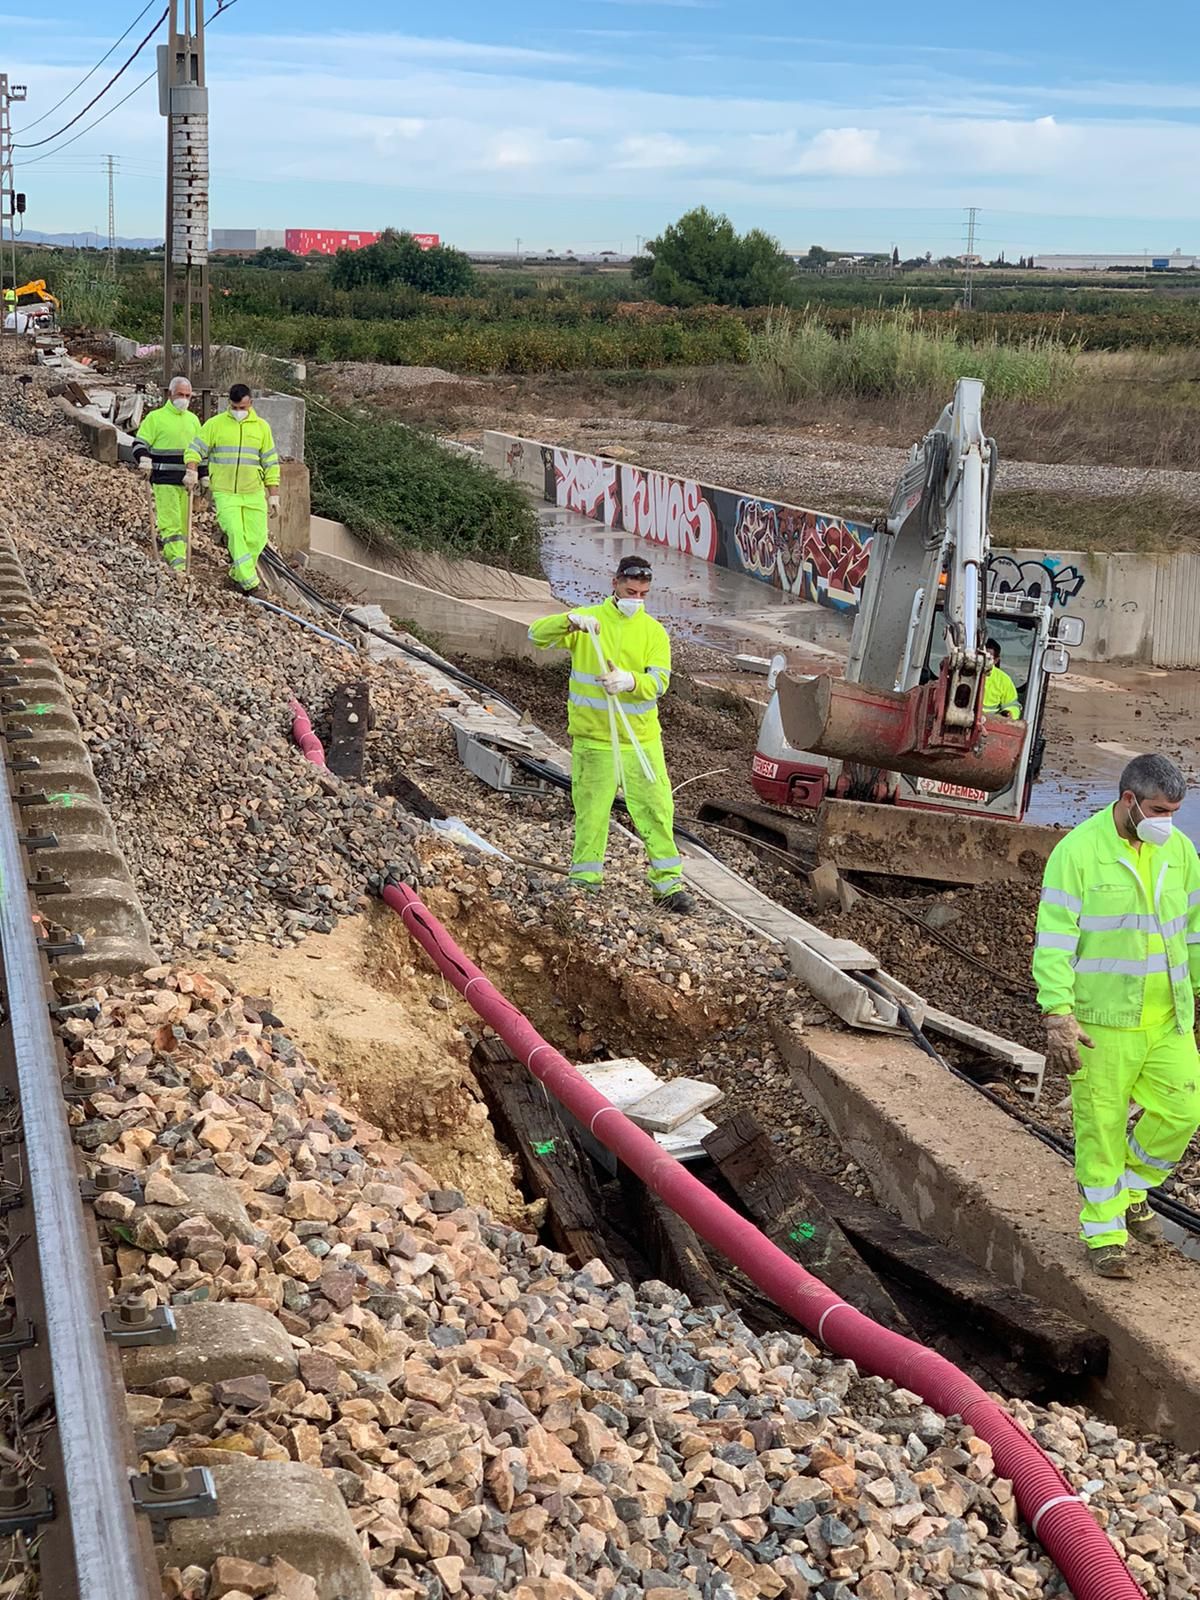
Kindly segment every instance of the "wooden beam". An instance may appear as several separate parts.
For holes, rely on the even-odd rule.
[[[360,779],[362,775],[366,737],[370,720],[369,686],[364,680],[340,685],[334,694],[333,701],[331,738],[327,758],[328,767],[336,776]]]
[[[808,1184],[868,1261],[890,1276],[951,1308],[964,1322],[987,1333],[1019,1360],[1067,1375],[1104,1374],[1108,1361],[1108,1340],[1054,1308],[999,1281],[965,1257],[899,1221],[874,1204],[849,1195],[837,1185],[814,1172],[806,1172]]]
[[[629,1268],[614,1247],[602,1223],[603,1201],[590,1164],[581,1154],[555,1105],[538,1081],[497,1039],[484,1039],[476,1045],[471,1058],[472,1069],[483,1092],[500,1138],[518,1153],[529,1192],[548,1201],[550,1225],[559,1247],[582,1264],[597,1257],[618,1277],[629,1279]]]
[[[638,1227],[637,1246],[661,1279],[686,1293],[693,1306],[727,1306],[726,1296],[701,1242],[691,1227],[658,1196],[650,1191],[638,1177],[622,1166],[619,1172],[619,1179],[629,1217]]]
[[[704,1148],[743,1206],[773,1242],[858,1309],[897,1332],[910,1333],[909,1324],[885,1288],[857,1252],[835,1220],[813,1192],[798,1161],[779,1159],[772,1143],[751,1114],[740,1113],[703,1140]]]

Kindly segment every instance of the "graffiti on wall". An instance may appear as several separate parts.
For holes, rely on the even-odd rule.
[[[759,579],[790,595],[844,611],[856,612],[868,562],[872,530],[867,526],[773,502],[735,494],[672,475],[562,449],[543,448],[544,497],[547,501],[648,541]]]
[[[701,487],[693,481],[676,478],[664,473],[623,466],[620,471],[622,524],[624,531],[707,561],[715,560],[718,552],[719,532],[715,514]]]
[[[546,495],[556,505],[613,526],[621,525],[615,514],[619,504],[618,469],[615,462],[602,458],[556,449],[551,453],[551,470],[554,476],[553,493]]]
[[[993,555],[989,560],[987,577],[989,594],[1017,594],[1033,600],[1049,600],[1052,605],[1066,606],[1068,601],[1078,596],[1085,583],[1084,575],[1072,564],[1065,565],[1052,555],[1020,560],[1008,555]]]

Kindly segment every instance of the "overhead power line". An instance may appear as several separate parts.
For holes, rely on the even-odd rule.
[[[157,1],[148,0],[148,2],[109,49],[78,83],[52,107],[24,127],[14,132],[18,135],[23,135],[43,122],[75,95],[98,70],[128,36]]]
[[[153,37],[167,16],[169,8],[165,8],[153,25],[131,54],[108,82],[73,118],[54,133],[39,140],[28,143],[14,142],[14,149],[38,148],[52,142],[76,124],[108,91],[120,78]]]
[[[153,79],[157,77],[157,65],[124,96],[105,111],[86,127],[82,129],[60,145],[40,156],[21,161],[19,164],[22,169],[50,159],[67,149],[88,133],[97,127],[124,105],[141,89]],[[210,26],[212,22],[230,10],[239,0],[223,0],[206,20],[206,26]],[[155,25],[155,29],[168,14],[165,10]],[[101,98],[114,79],[96,99]],[[64,132],[73,124],[67,124],[60,132]],[[38,146],[28,146],[24,148],[34,148]],[[43,139],[39,144],[47,142]],[[94,99],[90,104],[96,104]],[[57,134],[49,137],[56,138]],[[84,107],[85,111],[90,108]]]
[[[90,124],[59,146],[41,156],[22,161],[20,165],[22,169],[52,158],[90,132],[122,106],[157,75],[157,67],[133,87],[128,93]]]

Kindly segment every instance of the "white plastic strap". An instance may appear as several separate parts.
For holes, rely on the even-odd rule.
[[[594,1114],[589,1123],[589,1132],[595,1133],[596,1122],[605,1114],[608,1113],[620,1114],[615,1106],[605,1106],[600,1109]]]
[[[826,1318],[832,1313],[839,1309],[854,1309],[844,1302],[838,1302],[827,1308],[822,1314],[818,1323],[817,1334],[818,1340],[823,1340],[823,1328]]]
[[[1031,1519],[1031,1527],[1034,1537],[1038,1536],[1039,1522],[1046,1512],[1058,1505],[1070,1503],[1084,1503],[1079,1495],[1073,1494],[1055,1496],[1046,1501],[1034,1514]]]

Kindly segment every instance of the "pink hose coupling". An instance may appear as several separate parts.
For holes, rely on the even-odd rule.
[[[293,696],[289,701],[289,708],[292,718],[292,734],[296,743],[308,761],[317,767],[326,768],[327,764],[323,745],[314,732],[310,718],[302,705]]]
[[[571,1063],[539,1035],[531,1023],[467,957],[416,894],[405,885],[387,883],[381,894],[436,966],[554,1098],[702,1237],[742,1271],[780,1308],[834,1353],[853,1361],[861,1371],[895,1381],[945,1416],[958,1416],[990,1447],[998,1475],[1011,1480],[1019,1509],[1079,1600],[1145,1600],[1144,1594],[1078,1494],[1010,1412],[945,1357],[878,1324],[847,1303],[774,1244],[755,1225],[728,1206],[601,1095]]]

